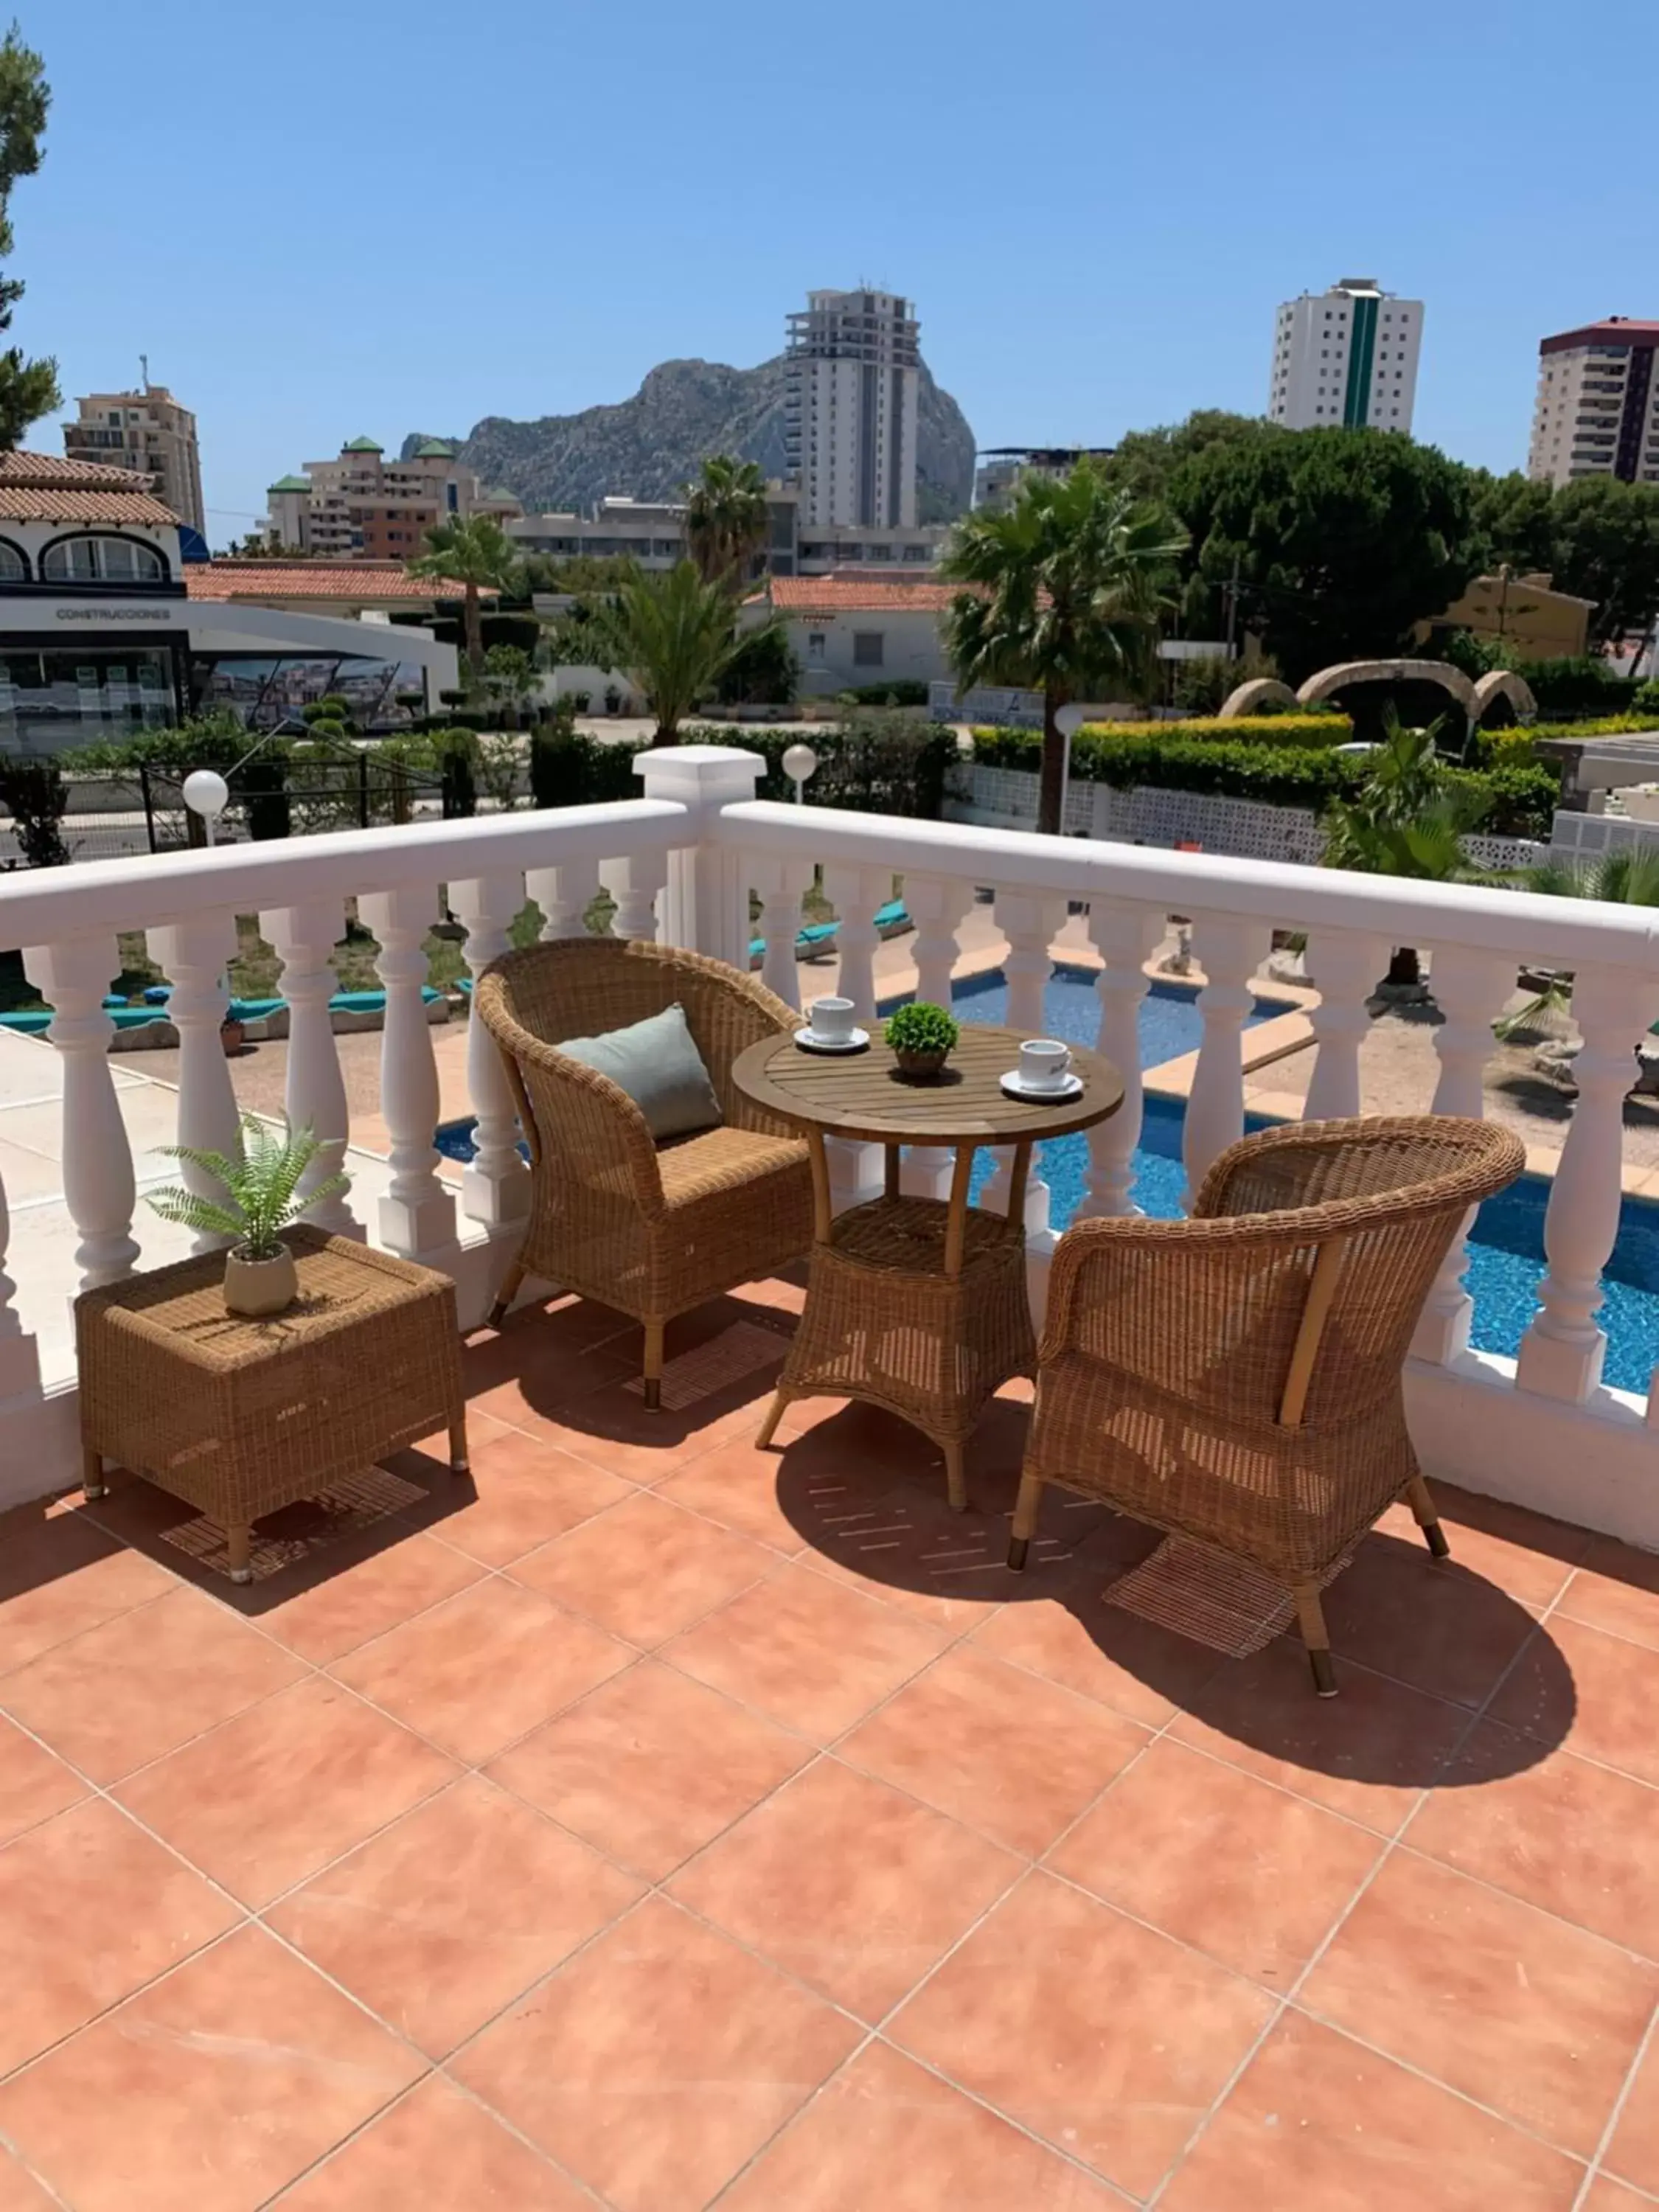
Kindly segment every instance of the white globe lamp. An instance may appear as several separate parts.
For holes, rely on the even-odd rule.
[[[225,778],[216,771],[205,769],[193,770],[184,781],[181,793],[185,804],[203,819],[208,845],[215,844],[218,823],[229,800],[229,788]]]
[[[817,756],[809,745],[799,742],[790,745],[782,755],[781,764],[785,772],[794,783],[796,805],[804,804],[804,788],[805,781],[814,774],[818,764]]]

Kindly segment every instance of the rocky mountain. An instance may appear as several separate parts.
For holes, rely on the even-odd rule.
[[[785,360],[780,356],[746,370],[696,359],[665,362],[649,372],[635,396],[619,404],[527,421],[486,416],[459,445],[460,458],[489,485],[504,485],[533,511],[585,509],[607,493],[654,500],[675,495],[708,453],[725,453],[755,460],[769,477],[783,475]],[[946,520],[965,511],[971,499],[975,455],[973,431],[955,400],[937,385],[924,363],[921,371],[918,413],[918,507],[921,521]],[[403,443],[406,459],[428,433],[413,433]]]

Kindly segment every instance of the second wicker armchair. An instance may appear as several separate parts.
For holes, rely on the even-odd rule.
[[[752,979],[720,963],[672,947],[592,937],[535,945],[497,960],[480,980],[474,1006],[503,1053],[532,1162],[531,1221],[490,1317],[497,1326],[527,1273],[625,1312],[643,1323],[646,1404],[659,1406],[665,1322],[748,1280],[766,1276],[808,1251],[812,1236],[812,1197],[805,1143],[737,1092],[729,1078],[732,1061],[747,1045],[794,1026],[789,1008]],[[679,1004],[722,1109],[719,1126],[658,1144],[634,1099],[606,1077],[560,1050],[561,1041],[614,1030]]]
[[[1436,1275],[1469,1208],[1516,1178],[1526,1158],[1521,1139],[1496,1124],[1441,1116],[1295,1123],[1245,1138],[1214,1162],[1189,1221],[1095,1218],[1070,1230],[1057,1248],[1009,1565],[1023,1567],[1047,1483],[1099,1498],[1130,1516],[1252,1563],[1292,1597],[1320,1694],[1337,1689],[1320,1593],[1387,1506],[1407,1498],[1436,1556],[1448,1548],[1406,1426],[1401,1376],[1413,1328]]]

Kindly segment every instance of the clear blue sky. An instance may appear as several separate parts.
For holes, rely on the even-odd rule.
[[[1646,146],[1659,37],[1656,0],[1606,0],[1581,18],[1546,0],[824,0],[802,6],[573,0],[16,0],[24,35],[44,52],[55,98],[44,169],[14,193],[15,272],[28,283],[12,335],[31,352],[56,352],[66,395],[135,380],[138,353],[198,416],[214,542],[262,517],[267,482],[365,430],[392,447],[408,429],[463,433],[485,412],[530,416],[625,398],[657,360],[693,355],[748,366],[780,349],[785,314],[811,286],[875,282],[915,295],[927,358],[985,444],[1103,441],[1203,405],[1262,408],[1274,303],[1354,272],[1427,301],[1416,433],[1461,458],[1500,468],[1523,463],[1540,334],[1609,312],[1659,318],[1659,210]]]

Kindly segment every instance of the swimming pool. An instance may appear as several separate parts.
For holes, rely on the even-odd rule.
[[[1139,1060],[1144,1070],[1199,1048],[1203,1020],[1196,1004],[1197,987],[1155,978],[1139,1009]],[[1098,1035],[1100,1007],[1093,969],[1057,963],[1044,992],[1044,1018],[1051,1035],[1069,1043],[1092,1047]],[[952,1003],[963,1020],[996,1025],[1006,1022],[1009,987],[1000,969],[958,980],[952,986]],[[1257,994],[1246,1028],[1293,1010],[1296,1001]],[[881,1002],[884,1014],[903,1001],[896,998]]]
[[[1538,1285],[1546,1271],[1542,1230],[1551,1184],[1547,1178],[1525,1176],[1479,1209],[1470,1243],[1466,1283],[1474,1304],[1471,1342],[1478,1350],[1515,1357],[1536,1306]],[[1622,1203],[1619,1234],[1604,1276],[1600,1324],[1609,1338],[1602,1379],[1613,1387],[1644,1394],[1659,1357],[1659,1204],[1627,1196]],[[1183,1107],[1178,1101],[1148,1097],[1134,1160],[1134,1202],[1154,1218],[1177,1218],[1185,1176],[1181,1158]],[[1150,1068],[1198,1048],[1202,1030],[1194,988],[1159,979],[1152,983],[1139,1011],[1140,1065]],[[1098,1005],[1090,969],[1058,966],[1045,991],[1045,1020],[1053,1034],[1070,1042],[1092,1044],[1097,1033]],[[1088,1157],[1086,1135],[1058,1138],[1037,1148],[1041,1171],[1051,1191],[1051,1221],[1057,1229],[1069,1225],[1085,1194]],[[996,1024],[1005,1018],[1008,987],[1000,972],[958,981],[951,996],[965,1019]],[[466,1160],[474,1154],[471,1120],[445,1125],[437,1131],[437,1147],[449,1157]],[[1260,996],[1247,1027],[1288,1010],[1291,1002]],[[972,1188],[975,1196],[994,1170],[991,1156],[981,1153]],[[1270,1126],[1261,1117],[1250,1117],[1250,1128]]]

